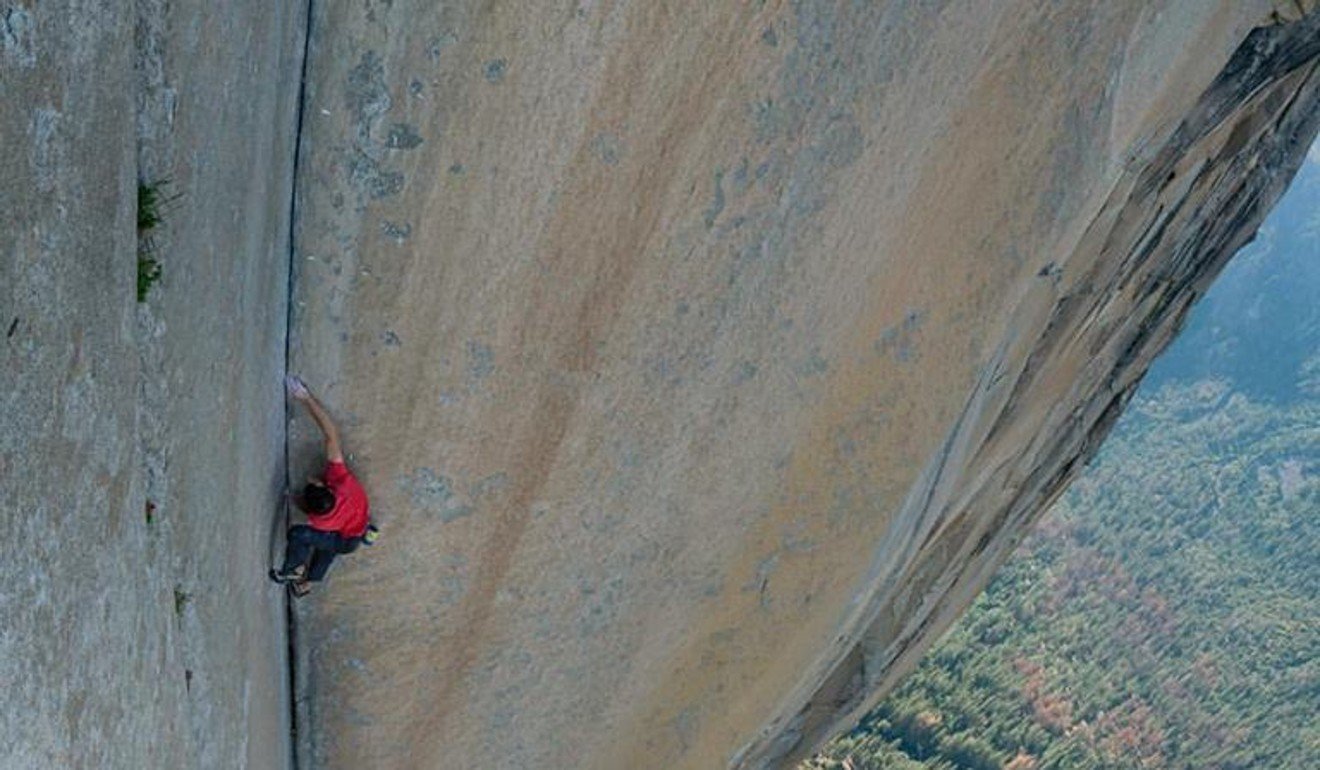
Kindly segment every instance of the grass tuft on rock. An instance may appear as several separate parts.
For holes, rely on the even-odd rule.
[[[176,584],[173,591],[174,605],[174,610],[177,618],[181,618],[192,599],[192,594],[184,590],[181,584]]]
[[[137,281],[137,299],[139,303],[145,302],[151,289],[162,277],[163,267],[161,261],[155,256],[156,248],[152,234],[164,221],[165,207],[175,198],[167,198],[164,194],[170,180],[159,180],[151,183],[139,182],[137,194],[137,224],[138,238]]]
[[[139,303],[145,302],[152,286],[161,279],[162,267],[160,262],[152,256],[139,254],[137,265],[137,299]]]

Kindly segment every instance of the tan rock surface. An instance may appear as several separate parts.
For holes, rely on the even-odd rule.
[[[1267,2],[573,2],[538,4],[331,1],[315,3],[297,200],[294,368],[326,391],[385,533],[379,546],[337,564],[328,587],[301,609],[304,756],[310,768],[690,768],[782,766],[874,700],[962,608],[1102,434],[1189,302],[1262,217],[1316,128],[1315,17],[1254,39],[1261,48],[1225,73],[1231,55],[1273,11]],[[305,429],[294,447],[306,463],[315,455]]]

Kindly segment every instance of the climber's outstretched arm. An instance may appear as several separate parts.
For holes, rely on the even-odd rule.
[[[286,385],[290,396],[305,406],[323,434],[325,441],[327,461],[332,462],[344,462],[344,457],[337,427],[325,409],[310,391],[300,378],[294,376],[286,377]]]

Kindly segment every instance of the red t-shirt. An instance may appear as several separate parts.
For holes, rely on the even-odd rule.
[[[365,492],[355,477],[342,462],[328,462],[324,471],[324,480],[327,487],[334,493],[336,501],[334,506],[329,512],[322,514],[308,514],[309,525],[314,529],[322,531],[335,532],[349,538],[360,537],[365,532],[369,521],[369,511],[368,502]]]

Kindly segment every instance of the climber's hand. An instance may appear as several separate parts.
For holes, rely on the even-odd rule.
[[[285,378],[286,389],[290,397],[300,401],[305,401],[311,398],[310,391],[302,380],[296,376],[290,375]]]

